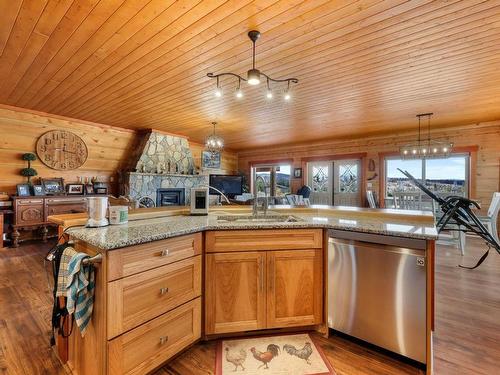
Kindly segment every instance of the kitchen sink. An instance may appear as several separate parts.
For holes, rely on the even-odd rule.
[[[262,222],[278,222],[287,223],[300,222],[303,220],[293,215],[259,215],[255,216],[251,215],[220,215],[216,217],[218,222],[256,222],[254,223]]]

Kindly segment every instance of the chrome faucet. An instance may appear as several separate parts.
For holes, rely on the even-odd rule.
[[[219,193],[221,197],[223,197],[228,204],[232,204],[231,203],[228,198],[223,192],[216,188],[212,186],[208,185],[203,185],[199,187],[201,187],[211,189]],[[221,204],[220,199],[219,197],[219,205]]]
[[[253,216],[257,216],[259,210],[258,205],[259,207],[258,200],[259,200],[258,195],[258,191],[257,182],[259,179],[263,181],[264,187],[265,199],[263,205],[263,212],[265,216],[267,214],[268,204],[268,197],[267,192],[265,187],[266,183],[263,177],[261,176],[256,176],[255,181],[254,191],[253,208]]]

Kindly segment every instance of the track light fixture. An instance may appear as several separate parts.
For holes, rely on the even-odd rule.
[[[431,140],[430,131],[430,120],[433,114],[434,113],[424,113],[422,114],[417,114],[418,122],[418,137],[417,141],[405,145],[400,148],[400,154],[403,159],[419,159],[442,158],[447,158],[452,151],[453,145],[451,142],[443,141]],[[421,122],[422,117],[427,117],[427,138],[422,140]]]
[[[278,84],[286,82],[288,85],[283,97],[288,102],[291,98],[291,83],[298,83],[298,79],[294,78],[274,79],[257,69],[255,65],[256,56],[255,49],[257,40],[261,35],[259,31],[253,30],[248,32],[248,36],[252,42],[253,45],[252,50],[252,68],[247,71],[247,77],[245,78],[235,73],[228,72],[218,73],[220,74],[209,73],[206,75],[210,78],[216,78],[217,84],[214,93],[216,97],[222,97],[222,91],[220,85],[219,77],[226,76],[232,76],[238,78],[238,85],[236,91],[236,97],[239,99],[243,97],[243,93],[241,89],[241,81],[245,81],[250,85],[255,86],[260,84],[262,77],[266,79],[267,84],[266,99],[272,99],[274,95],[270,87],[270,81]]]

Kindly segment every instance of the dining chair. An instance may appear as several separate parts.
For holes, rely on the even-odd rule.
[[[481,222],[485,225],[488,230],[496,240],[498,242],[500,242],[498,232],[498,217],[500,210],[500,192],[494,192],[490,205],[487,212],[487,216],[478,216]]]
[[[394,202],[395,207],[399,209],[412,210],[421,210],[421,193],[403,192],[393,192]]]
[[[462,256],[465,255],[466,241],[466,236],[465,232],[457,230],[458,231],[452,231],[443,233],[443,232],[440,233],[436,242],[437,244],[444,245],[449,245],[457,247],[459,249]],[[432,204],[432,208],[434,213],[435,221],[438,222],[440,218],[441,218],[443,214],[439,205],[433,199]],[[456,225],[457,229],[460,228]]]

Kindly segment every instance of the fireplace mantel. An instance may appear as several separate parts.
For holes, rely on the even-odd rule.
[[[196,178],[208,176],[208,174],[199,174],[195,175],[191,174],[186,174],[166,173],[152,173],[132,172],[127,173],[130,175],[141,176],[145,176],[166,177],[177,177],[192,178]]]

